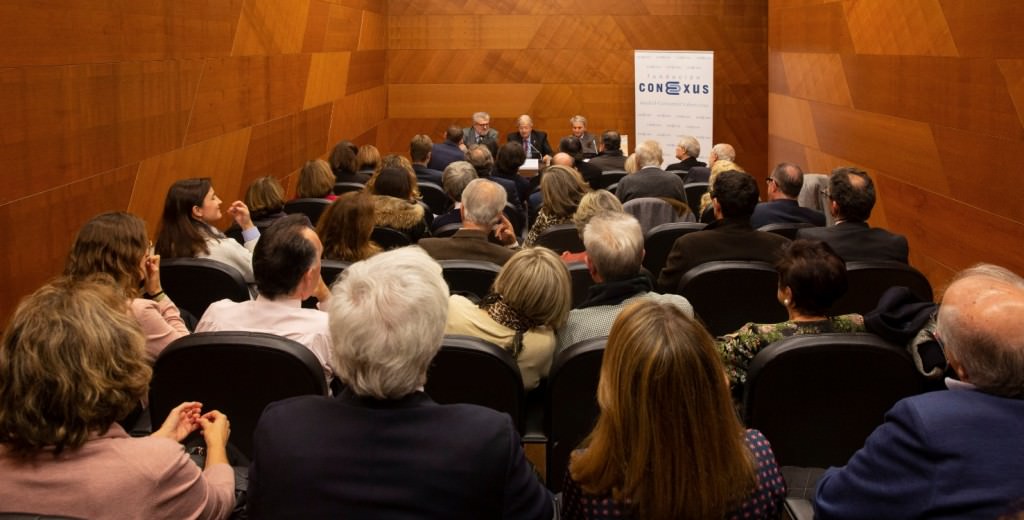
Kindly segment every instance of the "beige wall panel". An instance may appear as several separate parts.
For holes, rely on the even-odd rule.
[[[386,50],[388,42],[387,33],[387,17],[383,14],[364,11],[362,14],[361,26],[358,47],[359,50]]]
[[[805,145],[814,148],[819,148],[812,112],[808,102],[797,98],[770,93],[768,97],[769,102],[768,111],[768,130],[770,135]]]
[[[241,185],[245,187],[255,178],[268,175],[283,176],[301,167],[306,161],[323,155],[328,149],[327,137],[331,119],[332,104],[328,103],[308,110],[253,127],[248,147]]]
[[[277,0],[245,0],[238,26],[232,52],[232,56],[285,54],[298,52],[302,50],[310,0],[289,0],[285,2]]]
[[[471,88],[466,85],[447,84],[429,85],[413,85],[393,84],[389,86],[388,105],[388,116],[399,118],[427,118],[431,117],[464,118],[478,110],[485,109],[494,117],[516,117],[530,108],[544,86],[537,84],[478,85]]]
[[[329,15],[332,5],[322,0],[310,0],[307,15],[306,24],[303,34],[302,52],[312,53],[324,51],[324,44],[327,31],[327,23],[329,19]]]
[[[295,54],[291,55],[234,57],[208,60],[198,92],[187,137],[186,144],[191,144],[242,128],[284,116],[302,110],[311,56]]]
[[[769,165],[769,168],[773,168],[775,164],[785,161],[794,163],[800,166],[805,173],[829,173],[816,170],[810,168],[807,158],[806,147],[801,144],[776,136],[769,137],[769,147],[768,152],[769,156],[773,158],[773,163]]]
[[[680,15],[695,16],[721,16],[728,10],[720,0],[689,0],[685,1],[675,0],[641,0],[633,5],[645,5],[647,14],[662,16]],[[747,7],[742,3],[735,3],[729,7],[738,12]]]
[[[0,127],[0,171],[4,171],[6,188],[0,193],[0,203],[19,198],[122,166],[179,146],[183,139],[192,99],[198,85],[202,64],[199,60],[132,62],[54,67],[38,67],[0,70],[0,118],[5,122]]]
[[[912,55],[929,56],[957,56],[957,49],[938,0],[902,0],[895,2],[888,0],[858,0],[844,2],[846,17],[856,53],[861,54]]]
[[[358,46],[362,17],[361,10],[336,5],[329,6],[324,32],[323,51],[355,50]]]
[[[153,60],[228,55],[243,0],[156,0],[141,2],[130,0],[78,0],[73,2],[41,2],[7,1],[0,3],[0,67],[29,65],[33,66]]]
[[[901,118],[837,107],[830,105],[812,103],[811,107],[820,149],[833,155],[850,159],[871,169],[884,170],[901,180],[943,194],[949,194],[950,188],[944,177],[935,175],[941,168],[938,150],[929,125]]]
[[[1024,225],[1024,205],[1020,202],[1024,189],[1024,176],[1020,170],[1024,153],[1024,141],[999,139],[979,134],[933,125],[936,143],[942,152],[941,157],[944,167],[941,173],[948,181],[956,198],[963,203],[1017,222]]]
[[[853,102],[857,109],[887,114],[1012,139],[1024,138],[1024,131],[1009,94],[1003,76],[993,60],[983,59],[940,58],[920,56],[903,57],[850,55],[843,58]]]
[[[843,10],[843,4],[839,2],[813,4],[790,8],[775,8],[777,0],[769,0],[770,9],[768,18],[769,28],[769,42],[772,52],[798,52],[847,53],[852,52],[853,45]]]
[[[997,60],[996,62],[1005,80],[1007,90],[1013,102],[1019,122],[1024,123],[1024,60],[1018,59],[1016,60]]]
[[[700,17],[668,16],[662,17],[640,16],[623,16],[615,19],[629,43],[630,49],[646,49],[713,50],[717,52],[727,52],[740,42],[729,40],[725,33],[726,29],[718,20]]]
[[[1024,32],[1020,28],[1020,22],[1024,17],[1024,3],[1017,0],[986,0],[982,2],[975,0],[939,0],[960,56],[978,56],[999,58],[1024,56]]]
[[[151,237],[155,235],[168,188],[179,179],[202,177],[210,177],[214,190],[224,202],[224,208],[233,201],[243,198],[245,187],[242,183],[242,175],[252,128],[246,128],[164,154],[151,157],[141,163],[135,187],[126,210],[145,218]],[[225,211],[220,227],[224,229],[229,225],[230,219]]]
[[[5,323],[20,299],[35,290],[47,280],[61,273],[68,252],[78,229],[88,220],[101,212],[122,210],[127,206],[138,165],[132,164],[43,192],[0,206],[0,236],[0,241],[5,245],[0,251],[0,323]]]
[[[359,91],[378,87],[386,83],[386,51],[360,51],[352,53],[349,64],[348,79],[346,93],[354,93]]]
[[[527,48],[544,20],[545,16],[524,16],[518,15],[498,16],[446,15],[389,16],[388,49],[518,49]]]
[[[783,69],[780,74],[786,81],[786,89],[782,92],[788,92],[790,96],[816,101],[846,106],[852,106],[851,97],[843,67],[842,59],[838,54],[830,53],[776,53],[780,56]]]
[[[345,97],[348,80],[348,75],[351,53],[345,52],[334,52],[332,53],[316,53],[311,56],[310,66],[303,107],[307,109]]]
[[[409,144],[412,137],[418,134],[427,134],[435,144],[443,142],[446,129],[449,124],[457,124],[461,126],[469,123],[470,113],[463,118],[456,120],[440,119],[436,118],[422,119],[409,119],[389,118],[378,126],[378,138],[377,147],[384,153],[399,153],[408,156],[409,152]],[[496,121],[492,117],[492,124]]]
[[[331,117],[331,122],[327,146],[329,150],[338,142],[345,139],[351,140],[356,136],[364,133],[387,118],[387,103],[388,91],[387,87],[382,86],[364,90],[341,99],[334,102]]]
[[[775,52],[770,52],[768,67],[770,72],[769,79],[768,92],[784,95],[790,95],[788,79],[786,75],[785,64],[783,61],[783,55],[787,53]]]

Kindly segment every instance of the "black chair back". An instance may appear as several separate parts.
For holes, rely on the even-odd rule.
[[[699,214],[700,206],[700,200],[703,194],[709,191],[709,183],[705,182],[696,182],[694,183],[689,183],[684,185],[687,205],[691,208],[695,215]]]
[[[309,219],[311,225],[315,227],[318,223],[321,215],[332,202],[322,198],[303,198],[293,200],[285,203],[284,210],[286,214],[305,214]]]
[[[582,252],[585,248],[579,236],[578,230],[574,224],[556,224],[549,227],[538,235],[535,245],[546,247],[554,251],[559,254],[566,251],[575,252]]]
[[[589,293],[589,289],[594,283],[587,266],[584,262],[573,262],[566,265],[569,271],[572,287],[572,307],[576,308],[587,299]]]
[[[491,286],[501,269],[499,265],[490,262],[471,260],[441,260],[442,274],[449,287],[450,293],[476,296],[477,300],[484,298],[489,293]]]
[[[770,442],[779,465],[826,467],[844,465],[855,451],[862,447],[867,436],[883,422],[884,415],[899,399],[920,393],[923,389],[923,381],[906,349],[889,344],[871,333],[830,333],[792,336],[771,344],[756,355],[749,366],[742,413],[747,427],[760,429]]]
[[[411,236],[401,231],[389,227],[375,226],[371,234],[371,240],[375,242],[386,250],[407,246],[412,244]]]
[[[609,187],[617,183],[628,174],[625,170],[607,170],[602,172],[600,179],[600,186],[605,189],[609,189]]]
[[[548,381],[548,394],[545,406],[545,430],[548,440],[546,452],[547,487],[556,493],[561,490],[570,455],[593,429],[599,414],[596,393],[607,336],[603,336],[579,342],[558,353],[553,362]]]
[[[891,261],[854,261],[847,263],[848,290],[830,309],[830,314],[837,315],[851,313],[864,314],[876,308],[883,293],[892,286],[904,286],[909,288],[912,293],[923,301],[933,301],[933,292],[929,282],[925,276],[914,268],[901,262]]]
[[[787,238],[790,240],[795,240],[797,231],[804,228],[813,227],[815,226],[810,223],[775,223],[762,226],[758,229],[759,231],[770,232]]]
[[[321,363],[310,350],[298,342],[271,334],[252,332],[204,332],[185,336],[171,343],[155,360],[149,394],[151,418],[154,424],[160,424],[174,406],[186,401],[201,401],[205,410],[219,410],[228,416],[232,427],[231,442],[249,458],[252,453],[252,433],[265,406],[272,402],[299,395],[327,395],[327,387]]]
[[[519,209],[511,203],[507,202],[503,211],[504,214],[512,224],[517,239],[522,240],[525,236],[525,231],[527,227],[527,216],[525,212]]]
[[[433,214],[443,214],[451,209],[453,202],[449,197],[442,187],[436,184],[428,182],[419,182],[418,187],[423,201],[428,206]]]
[[[446,224],[436,229],[432,232],[432,236],[436,238],[442,238],[449,237],[453,235],[464,226],[461,222],[454,222],[449,224]]]
[[[228,299],[239,302],[251,299],[248,286],[240,272],[232,266],[207,258],[169,258],[161,259],[160,274],[163,289],[179,308],[186,310],[199,320],[209,305],[222,299]]]
[[[778,275],[773,266],[765,262],[741,261],[719,261],[699,265],[684,273],[679,283],[679,293],[691,303],[695,311],[711,334],[717,336],[733,332],[748,322],[765,323],[782,322],[788,320],[788,311],[777,301]]]
[[[321,277],[325,284],[329,287],[335,282],[337,278],[352,262],[336,260],[321,259]]]
[[[675,222],[655,226],[646,233],[644,242],[645,254],[643,261],[643,266],[652,273],[654,280],[656,281],[676,240],[686,234],[703,229],[707,225],[702,223],[682,222]]]
[[[347,192],[356,191],[362,191],[365,189],[365,185],[361,183],[355,182],[337,182],[334,186],[333,191],[335,195],[340,195]]]
[[[465,403],[480,405],[509,414],[520,435],[524,432],[525,423],[524,412],[525,394],[521,375],[515,360],[509,352],[499,346],[475,337],[458,335],[446,335],[439,351],[429,368],[425,391],[434,401],[442,404]]]

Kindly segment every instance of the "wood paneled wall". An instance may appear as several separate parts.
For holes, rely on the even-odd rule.
[[[389,5],[388,78],[388,122],[379,128],[378,143],[384,149],[407,153],[410,137],[425,132],[437,141],[450,123],[469,127],[472,112],[483,110],[492,114],[492,126],[504,136],[515,129],[515,118],[526,112],[533,117],[536,129],[548,131],[552,147],[570,131],[569,117],[580,113],[588,118],[589,130],[597,136],[605,129],[615,129],[630,136],[631,150],[637,141],[634,122],[633,50],[641,49],[715,50],[715,105],[714,140],[735,143],[740,163],[759,173],[767,163],[767,0],[509,0],[392,0]],[[675,150],[664,150],[670,159]],[[713,143],[702,143],[708,150]]]
[[[1018,202],[1024,187],[1024,37],[1011,21],[1024,19],[1024,4],[1016,0],[901,0],[769,0],[770,89],[768,94],[770,162],[789,160],[802,164],[806,171],[826,173],[838,165],[855,165],[867,169],[876,182],[879,199],[870,223],[908,236],[912,263],[927,274],[935,287],[941,290],[954,272],[979,261],[992,262],[1024,274],[1024,206]]]
[[[387,2],[380,0],[81,0],[72,2],[0,2],[0,170],[4,175],[0,202],[0,323],[4,323],[19,299],[59,272],[77,229],[92,216],[105,211],[124,210],[143,216],[153,237],[167,187],[179,178],[211,176],[216,189],[226,202],[240,198],[251,179],[274,174],[292,190],[297,171],[307,159],[323,156],[340,137],[371,139],[386,116]]]

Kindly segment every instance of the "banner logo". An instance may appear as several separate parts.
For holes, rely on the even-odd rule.
[[[681,83],[677,81],[669,81],[664,83],[640,82],[638,85],[639,92],[652,93],[664,93],[669,95],[692,94],[697,95],[710,93],[710,85],[706,84],[688,83]]]

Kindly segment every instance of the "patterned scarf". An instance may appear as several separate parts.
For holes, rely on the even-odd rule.
[[[541,324],[525,316],[517,310],[505,303],[501,295],[492,293],[485,297],[478,306],[487,312],[490,318],[499,324],[515,331],[515,335],[511,347],[512,356],[517,360],[523,349],[523,335],[527,331]]]

